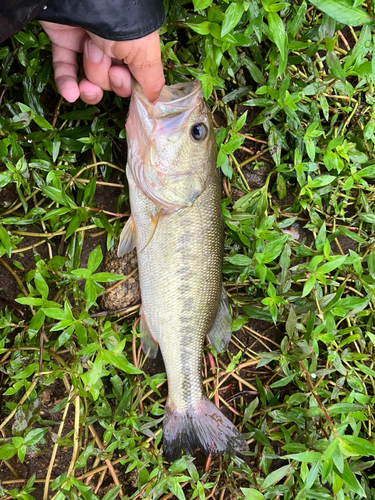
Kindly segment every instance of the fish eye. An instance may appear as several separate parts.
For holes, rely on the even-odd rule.
[[[203,123],[197,123],[192,126],[190,131],[191,133],[192,138],[197,141],[201,141],[202,140],[206,137],[207,133],[207,128],[205,124]]]

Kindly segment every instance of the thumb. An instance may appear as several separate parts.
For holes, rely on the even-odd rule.
[[[116,58],[122,59],[129,69],[133,76],[139,83],[143,92],[150,102],[154,102],[158,98],[165,83],[162,64],[159,37],[158,32],[156,31],[140,39],[124,42],[115,42],[112,48],[112,51]]]

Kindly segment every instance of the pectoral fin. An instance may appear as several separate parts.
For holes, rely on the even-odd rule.
[[[151,359],[155,359],[158,351],[158,343],[153,337],[149,329],[143,310],[141,313],[140,325],[141,341],[142,349],[146,356],[147,356]]]
[[[217,352],[222,352],[226,348],[229,343],[231,337],[232,331],[232,317],[231,315],[229,301],[223,285],[221,299],[218,311],[216,317],[212,326],[210,330],[207,335],[207,338],[210,344],[214,347]]]
[[[118,250],[118,257],[122,257],[133,250],[135,247],[135,225],[134,220],[132,216],[130,216],[125,225],[121,233],[119,241]]]
[[[147,247],[155,233],[161,214],[161,211],[159,211],[155,216],[151,217],[151,222],[149,235],[147,241],[145,245],[142,249],[141,252],[145,250],[146,246]]]

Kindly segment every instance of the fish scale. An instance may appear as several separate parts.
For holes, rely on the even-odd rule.
[[[205,396],[201,380],[202,359],[205,336],[219,352],[228,344],[231,333],[231,318],[227,299],[223,289],[221,271],[223,252],[223,226],[221,212],[221,192],[219,172],[216,166],[216,150],[211,116],[204,103],[200,83],[189,83],[164,88],[159,103],[150,104],[136,84],[133,92],[127,128],[129,150],[127,172],[132,217],[126,225],[120,238],[119,256],[137,246],[138,267],[142,300],[141,317],[142,347],[151,357],[155,357],[158,345],[161,350],[167,374],[168,394],[163,430],[163,443],[164,453],[168,461],[178,459],[182,447],[190,455],[198,447],[211,454],[237,451],[247,448],[246,442],[236,428]],[[194,141],[193,131],[204,132],[203,140]]]

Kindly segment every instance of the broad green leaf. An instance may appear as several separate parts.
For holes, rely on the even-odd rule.
[[[321,461],[322,457],[322,454],[317,452],[302,452],[302,453],[286,455],[282,458],[287,458],[293,460],[301,462],[310,463],[315,463]]]
[[[238,266],[248,266],[251,264],[252,260],[247,256],[241,254],[237,254],[235,255],[227,258],[227,260],[232,264]]]
[[[101,273],[91,274],[91,279],[98,282],[111,283],[109,282],[118,281],[123,279],[126,277],[123,275],[119,275],[110,273],[103,272]]]
[[[90,270],[92,274],[99,266],[103,259],[103,256],[102,251],[100,246],[99,245],[90,253],[88,261],[87,268],[89,270]]]
[[[331,70],[333,74],[343,82],[345,82],[346,78],[345,72],[342,67],[339,59],[337,55],[333,52],[328,51],[327,54],[326,58],[327,64]]]
[[[18,379],[25,379],[32,375],[38,368],[39,367],[38,363],[34,362],[34,363],[29,364],[26,368],[19,373],[13,376],[13,378]]]
[[[270,387],[272,388],[283,387],[287,385],[293,380],[296,375],[296,373],[293,373],[273,383]]]
[[[339,437],[339,442],[341,450],[346,452],[349,457],[354,455],[361,456],[375,456],[375,447],[372,443],[365,439],[349,435]]]
[[[260,262],[265,264],[273,262],[281,253],[285,244],[289,237],[288,235],[283,235],[274,241],[268,243],[265,247],[263,253],[259,254],[255,254],[256,259]]]
[[[243,5],[241,1],[232,1],[229,6],[225,12],[225,17],[222,26],[221,33],[221,37],[225,37],[225,35],[229,33],[232,29],[236,27],[240,20],[244,11]]]
[[[309,0],[313,5],[323,12],[324,12],[337,21],[346,25],[353,26],[357,26],[372,22],[371,18],[364,9],[357,7],[358,8],[353,8],[352,0]]]
[[[245,500],[265,500],[265,498],[263,494],[257,490],[252,488],[241,488],[241,490],[244,495]]]
[[[44,278],[41,274],[38,269],[35,272],[34,280],[35,284],[35,285],[38,291],[42,296],[43,300],[48,298],[49,288]]]
[[[86,281],[86,282],[84,290],[86,302],[86,309],[88,310],[95,302],[97,298],[97,290],[95,285],[92,281],[91,279],[90,279]]]
[[[283,54],[285,49],[286,39],[286,35],[284,25],[281,19],[277,13],[273,12],[267,12],[267,18],[268,22],[270,31],[270,36],[276,44],[281,54]]]
[[[194,10],[201,10],[205,9],[211,5],[213,0],[193,0]]]
[[[206,35],[210,34],[211,24],[210,22],[206,21],[205,21],[198,24],[192,23],[187,23],[187,25],[197,33],[202,35]]]
[[[49,122],[44,118],[41,116],[34,116],[33,121],[42,128],[48,130],[53,130],[53,128]]]
[[[37,428],[29,431],[24,439],[24,444],[28,446],[34,445],[35,444],[39,442],[48,431],[48,428]]]
[[[65,237],[66,239],[70,237],[80,226],[82,222],[87,220],[88,216],[86,210],[82,207],[78,208],[69,225],[67,229]]]
[[[295,37],[300,27],[300,26],[305,18],[306,11],[307,9],[307,5],[305,1],[303,1],[301,5],[300,5],[296,14],[291,20],[288,24],[288,30],[292,37]]]
[[[344,465],[344,469],[342,474],[342,478],[347,486],[353,491],[362,497],[365,497],[365,494],[360,484],[354,474],[350,469],[347,463],[345,461]]]
[[[317,269],[317,273],[318,272],[322,274],[326,274],[331,272],[341,266],[345,261],[347,257],[346,255],[342,256],[337,256],[333,257],[330,261],[324,264]]]
[[[102,498],[102,500],[114,500],[117,496],[118,495],[121,488],[121,484],[110,489]]]
[[[55,187],[51,186],[42,186],[41,189],[45,195],[52,199],[54,201],[58,203],[68,207],[75,208],[76,204],[68,197],[64,195],[63,191]]]
[[[288,472],[292,472],[294,468],[289,465],[286,465],[272,472],[267,476],[266,477],[262,485],[262,490],[264,490],[272,486],[277,483],[283,478],[287,475]]]
[[[335,176],[327,175],[322,175],[316,177],[308,182],[306,187],[312,189],[323,187],[333,182],[336,178]]]
[[[109,351],[102,349],[98,354],[97,359],[104,361],[110,364],[127,373],[132,374],[137,374],[144,373],[129,362],[123,354],[119,354]]]
[[[335,404],[334,404],[328,408],[328,412],[330,416],[333,416],[341,414],[345,414],[350,413],[356,411],[360,411],[364,409],[364,406],[353,403],[337,403]]]
[[[13,443],[7,443],[0,447],[0,459],[3,460],[8,460],[14,456],[17,452],[17,448],[15,447]]]

